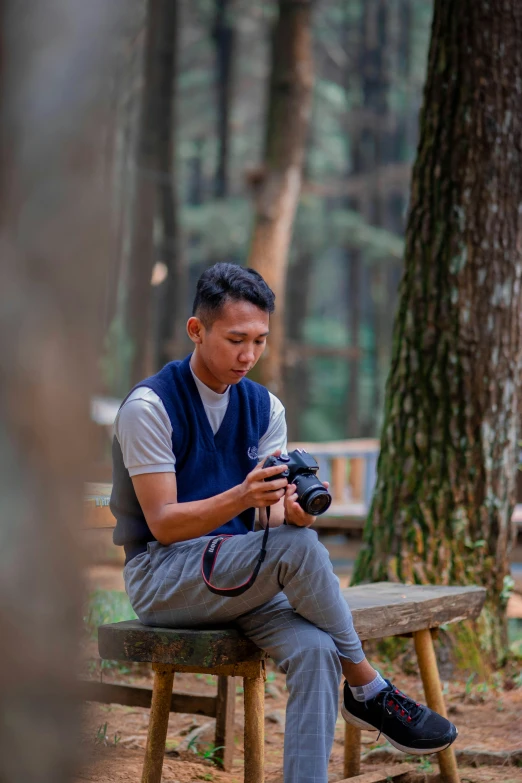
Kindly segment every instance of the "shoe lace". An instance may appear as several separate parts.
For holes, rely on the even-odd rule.
[[[423,709],[422,705],[404,694],[394,687],[383,691],[376,697],[380,699],[381,707],[381,722],[377,741],[380,738],[383,728],[387,710],[410,725],[415,726],[423,714]]]

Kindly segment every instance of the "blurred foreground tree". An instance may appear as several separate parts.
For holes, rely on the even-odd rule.
[[[388,383],[376,491],[353,581],[382,580],[486,585],[489,598],[481,620],[480,642],[494,660],[501,660],[505,650],[505,586],[513,529],[510,521],[515,498],[516,457],[522,394],[521,284],[522,122],[522,6],[515,0],[466,0],[456,5],[448,0],[436,0],[418,155],[413,174],[411,204],[406,236],[405,267],[394,334],[392,365]]]
[[[90,395],[96,382],[96,362],[109,260],[110,188],[104,189],[104,147],[108,134],[110,100],[108,90],[125,2],[40,0],[37,4],[8,0],[1,5],[0,220],[0,267],[0,573],[0,689],[3,709],[0,724],[0,780],[4,783],[66,783],[77,769],[79,708],[74,695],[81,617],[80,560],[76,540],[83,510],[82,494],[89,454]]]
[[[300,193],[306,137],[309,121],[313,74],[311,34],[311,0],[279,0],[279,15],[273,34],[271,71],[263,169],[253,184],[256,198],[254,226],[248,265],[259,271],[277,296],[276,312],[271,319],[271,331],[266,357],[261,360],[259,368],[261,382],[276,394],[281,394],[284,344],[283,329],[287,262],[294,219]]]

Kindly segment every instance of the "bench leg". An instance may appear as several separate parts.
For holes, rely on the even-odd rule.
[[[264,679],[263,672],[260,665],[258,676],[244,676],[244,699],[245,719],[244,742],[244,783],[264,783]]]
[[[427,703],[429,707],[443,716],[447,717],[446,711],[431,633],[429,629],[425,629],[413,633],[415,648]],[[454,750],[451,746],[445,750],[438,753],[438,757],[442,780],[446,783],[461,783]]]
[[[174,668],[168,665],[158,664],[152,664],[154,675],[154,680],[149,722],[148,733],[142,777],[142,783],[161,783],[162,770],[164,757],[174,677]]]
[[[361,730],[347,723],[345,725],[344,754],[344,777],[348,778],[356,776],[360,774],[361,758]]]
[[[220,749],[215,751],[214,758],[219,765],[226,771],[230,772],[232,767],[234,750],[234,728],[235,706],[236,686],[234,677],[218,676],[216,716],[215,747]]]

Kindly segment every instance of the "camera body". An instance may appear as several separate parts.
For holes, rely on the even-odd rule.
[[[296,449],[287,455],[275,456],[269,456],[263,464],[263,468],[279,465],[283,466],[287,469],[265,481],[275,480],[279,478],[287,478],[289,484],[295,484],[299,503],[305,512],[314,516],[322,515],[330,506],[332,497],[317,477],[319,467],[317,461],[309,453],[302,449]]]

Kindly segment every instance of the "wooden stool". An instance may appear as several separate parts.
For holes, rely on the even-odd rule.
[[[229,770],[232,764],[235,696],[235,676],[243,676],[245,721],[244,728],[244,783],[261,783],[264,779],[264,706],[265,654],[234,628],[211,630],[189,630],[148,627],[135,620],[101,626],[99,630],[99,651],[102,659],[152,663],[154,678],[148,733],[142,779],[142,783],[160,783],[166,742],[169,714],[171,710],[191,712],[197,702],[197,697],[185,697],[172,693],[175,672],[191,672],[219,675],[218,694],[215,698],[216,734],[215,743],[221,750],[216,753],[224,768]],[[115,701],[122,701],[113,694],[111,698]]]

